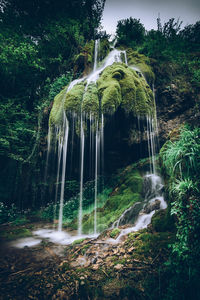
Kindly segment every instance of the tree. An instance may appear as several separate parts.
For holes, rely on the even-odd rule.
[[[129,18],[118,21],[116,32],[117,36],[118,44],[122,44],[129,47],[133,47],[143,42],[144,41],[145,33],[145,27],[140,23],[140,19],[136,19],[131,17]]]

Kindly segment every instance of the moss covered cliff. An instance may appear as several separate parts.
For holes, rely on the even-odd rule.
[[[123,63],[116,62],[105,68],[99,75],[99,77],[96,82],[92,82],[87,85],[87,78],[80,83],[76,84],[67,93],[67,87],[63,90],[55,97],[53,107],[50,116],[50,125],[58,125],[61,107],[65,110],[66,113],[75,112],[77,113],[84,112],[89,115],[90,113],[97,118],[100,112],[107,114],[114,114],[120,106],[126,113],[131,113],[134,115],[153,115],[154,107],[154,99],[152,91],[145,79],[140,73]],[[148,76],[153,78],[153,74],[144,59],[141,63],[147,70]]]

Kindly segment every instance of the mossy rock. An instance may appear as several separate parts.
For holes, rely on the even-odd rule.
[[[169,207],[165,210],[161,210],[156,212],[152,218],[151,225],[152,223],[152,228],[157,232],[175,231],[175,225],[174,218],[170,215],[170,211]]]
[[[128,67],[122,63],[115,63],[110,66],[104,69],[100,77],[97,82],[99,94],[101,100],[102,110],[105,113],[111,113],[115,112],[120,105],[127,112],[131,112],[137,115],[143,115],[152,114],[154,105],[153,100],[153,95],[151,90],[143,78],[138,75],[137,72]]]
[[[86,238],[80,238],[82,239],[75,240],[72,244],[73,246],[81,244],[85,239]]]
[[[110,233],[110,237],[114,239],[115,239],[119,236],[120,232],[121,232],[119,228],[117,228],[113,229]]]
[[[70,91],[66,93],[66,95],[64,99],[64,109],[67,113],[70,112],[80,113],[81,111],[81,105],[85,89],[85,83],[83,82],[76,84]]]
[[[93,116],[98,117],[99,111],[99,104],[98,91],[97,87],[95,83],[90,83],[92,84],[89,84],[85,93],[84,93],[82,105],[82,111],[86,112],[89,116],[90,112]]]
[[[144,55],[142,54],[137,53],[139,52],[132,50],[131,48],[127,48],[129,49],[126,49],[127,55],[128,64],[131,66],[137,67],[142,73],[149,84],[152,85],[155,79],[155,76],[152,70],[150,63],[150,59]]]
[[[66,94],[67,92],[68,86],[66,86],[54,99],[53,107],[52,107],[49,119],[49,126],[56,125],[58,126],[62,124],[63,116],[63,107],[65,99]]]
[[[67,87],[58,94],[55,98],[53,107],[50,116],[50,124],[60,125],[62,118],[62,109],[64,108],[66,114],[73,112],[80,114],[81,110],[86,112],[88,116],[90,113],[98,119],[100,112],[107,114],[114,114],[120,106],[128,113],[132,113],[135,115],[145,116],[154,114],[154,99],[152,91],[144,79],[145,78],[139,76],[136,71],[133,70],[122,63],[115,63],[104,69],[96,83],[90,83],[86,88],[86,82],[80,82],[74,86],[71,90],[67,92]]]

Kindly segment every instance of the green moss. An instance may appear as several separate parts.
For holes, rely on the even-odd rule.
[[[112,230],[110,234],[110,237],[114,239],[117,238],[120,233],[120,229],[118,228],[116,228]]]
[[[85,88],[85,84],[83,82],[76,84],[66,95],[66,96],[64,100],[64,108],[66,112],[73,112],[80,113],[81,109],[81,105]]]
[[[149,58],[144,55],[132,50],[131,48],[126,49],[127,53],[128,64],[131,66],[137,67],[142,73],[146,79],[149,84],[152,85],[155,79],[155,76],[150,65],[150,61]]]
[[[80,113],[82,104],[82,110],[89,114],[91,112],[94,116],[98,117],[101,110],[104,113],[113,114],[118,108],[120,105],[126,112],[138,115],[154,114],[154,100],[153,93],[143,77],[134,70],[121,63],[115,63],[103,70],[96,84],[92,83],[88,85],[87,89],[85,88],[86,82],[77,83],[67,94],[67,87],[58,94],[55,98],[53,107],[50,116],[50,125],[53,124],[60,125],[62,118],[62,107],[64,106],[66,113],[71,112]]]
[[[101,61],[109,54],[110,50],[110,45],[109,41],[105,38],[103,39],[101,39],[100,42],[99,56],[99,60]]]
[[[165,210],[157,211],[152,218],[152,219],[151,223],[154,230],[158,232],[174,231],[175,229],[175,225],[174,218],[171,216],[170,211],[170,206],[167,206],[169,207]]]
[[[90,83],[92,84],[89,84],[85,93],[83,97],[82,107],[82,111],[84,111],[89,114],[90,113],[92,113],[92,115],[97,117],[99,113],[99,104],[98,91],[97,87],[95,83]]]
[[[72,244],[73,246],[76,245],[80,244],[86,239],[84,238],[80,238],[82,239],[75,240]]]
[[[152,113],[153,103],[153,95],[151,90],[147,83],[145,82],[144,78],[139,76],[137,72],[128,67],[124,64],[120,63],[115,63],[112,65],[107,67],[102,73],[97,83],[102,107],[102,111],[105,113],[113,113],[116,111],[120,104],[124,110],[128,112],[132,112],[137,115],[145,115],[148,113]]]
[[[30,230],[26,228],[22,228],[24,227],[20,228],[11,228],[2,232],[1,233],[1,237],[5,238],[9,240],[10,240],[26,237],[32,236],[32,234]]]
[[[142,193],[142,185],[143,179],[139,172],[135,170],[133,171],[130,167],[124,174],[124,182],[122,183],[123,187],[120,186],[117,190],[117,192],[111,195],[107,200],[105,204],[102,208],[97,210],[97,216],[98,222],[97,226],[99,233],[106,229],[114,222],[118,219],[127,208],[131,207],[134,203],[142,201],[141,191]],[[94,211],[92,213],[84,217],[83,222],[83,231],[86,232],[92,231],[94,227]]]
[[[51,126],[57,124],[55,125],[60,125],[62,124],[63,114],[63,106],[68,86],[66,86],[54,99],[54,103],[52,108],[51,111],[49,119],[49,125]]]
[[[114,77],[116,72],[118,72],[114,63],[113,65],[106,68],[101,75],[97,83],[99,94],[100,100],[101,98],[101,103],[102,111],[105,113],[114,113],[117,109],[121,103],[122,100],[121,95],[121,89],[118,80]]]

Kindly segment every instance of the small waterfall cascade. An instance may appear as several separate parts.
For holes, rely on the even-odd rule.
[[[151,116],[146,116],[147,130],[148,149],[149,154],[150,168],[150,173],[155,174],[156,174],[156,163],[155,161],[156,149],[157,133],[154,128],[155,128],[155,120],[150,117]]]
[[[82,209],[83,201],[83,184],[84,160],[84,156],[85,138],[83,126],[83,115],[81,112],[81,139],[80,148],[81,158],[80,175],[80,195],[79,208],[78,225],[78,235],[82,235],[82,213],[83,207]]]
[[[46,159],[45,172],[44,181],[46,184],[47,179],[47,175],[49,160],[49,156],[51,148],[51,129],[49,126],[48,130],[47,145],[47,154]]]
[[[58,127],[56,127],[56,138],[58,145],[58,151],[57,156],[58,154],[57,163],[57,169],[56,184],[55,197],[54,214],[54,221],[56,218],[56,206],[58,198],[58,190],[60,174],[61,158],[63,146],[63,136],[60,135],[61,131],[62,130]]]
[[[100,42],[100,41],[98,38],[96,41],[95,39],[95,44],[94,59],[94,63],[93,72],[95,72],[97,68],[98,58],[98,53]]]
[[[96,128],[96,136],[95,155],[95,192],[94,211],[94,234],[97,234],[97,210],[98,192],[98,176],[100,172],[100,160],[104,161],[103,160],[103,137],[102,133],[103,129],[102,130],[103,124],[103,114],[102,116],[102,120],[101,127],[99,130],[99,125],[97,121]]]
[[[131,223],[131,220],[135,220],[133,226],[125,229],[121,230],[120,234],[116,240],[112,241],[114,243],[118,243],[121,239],[122,236],[126,235],[131,232],[134,232],[147,227],[151,222],[152,217],[157,210],[164,209],[168,206],[164,199],[163,192],[163,184],[160,176],[153,174],[147,174],[144,178],[143,188],[145,194],[143,202],[139,202],[135,203],[132,207],[128,208],[115,223],[113,227],[117,227],[124,224]]]
[[[92,73],[86,78],[83,78],[87,80],[87,84],[88,86],[91,82],[95,82],[98,80],[99,76],[106,67],[110,66],[115,62],[121,62],[119,63],[125,62],[127,65],[127,60],[126,51],[121,50],[113,49],[108,55],[106,59],[105,59],[103,64],[101,67],[94,69],[96,68],[94,68]],[[98,47],[97,48],[98,50]]]
[[[68,146],[68,142],[69,126],[68,121],[64,113],[63,119],[64,117],[63,126],[63,141],[62,158],[62,168],[61,189],[60,200],[59,217],[58,230],[61,231],[62,231],[63,213],[64,194],[65,179],[66,171],[67,150]]]

